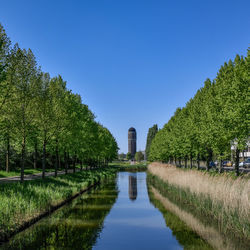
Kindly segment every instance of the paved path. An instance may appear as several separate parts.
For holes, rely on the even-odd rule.
[[[16,182],[20,181],[20,176],[12,176],[14,177],[10,177],[0,178],[0,184],[3,183],[12,182]],[[24,175],[24,179],[25,181],[32,180],[40,178],[42,178],[42,173],[38,173],[36,174]],[[55,172],[46,172],[45,175],[47,177],[56,175],[55,174]],[[64,170],[62,171],[58,171],[57,175],[61,175],[65,174],[65,172]],[[73,173],[73,169],[69,169],[68,172],[69,173]],[[81,169],[76,169],[76,172],[79,172],[80,170]]]

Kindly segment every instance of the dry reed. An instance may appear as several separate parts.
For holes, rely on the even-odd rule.
[[[191,170],[185,171],[168,164],[157,163],[153,163],[148,166],[149,173],[157,176],[164,181],[169,183],[171,185],[179,187],[188,190],[196,195],[208,197],[212,202],[213,206],[217,207],[218,203],[222,204],[222,213],[235,212],[237,213],[241,220],[246,220],[250,223],[250,182],[249,178],[240,177],[236,179],[233,179],[225,175],[213,176],[209,175],[208,173],[195,170]]]
[[[213,227],[202,224],[201,221],[196,218],[191,214],[187,212],[182,210],[168,199],[167,198],[162,196],[154,187],[151,187],[151,190],[155,198],[160,201],[163,206],[169,211],[176,215],[184,222],[194,231],[210,244],[213,248],[218,249],[223,249],[227,250],[231,249],[235,249],[235,245],[227,238],[218,233],[218,231],[213,228]]]

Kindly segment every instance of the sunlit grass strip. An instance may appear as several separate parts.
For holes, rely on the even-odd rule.
[[[112,163],[109,165],[115,168],[120,170],[118,171],[146,171],[147,169],[147,163],[142,163],[144,162],[140,163],[131,164],[128,162],[121,162],[117,163]]]
[[[51,177],[44,180],[38,179],[31,181],[27,181],[22,184],[18,183],[8,183],[0,185],[0,241],[4,241],[12,234],[20,229],[23,225],[28,223],[45,212],[50,210],[54,207],[78,193],[92,184],[98,182],[103,177],[114,175],[115,171],[111,169],[101,170],[79,172],[74,174],[63,175],[56,178]]]
[[[217,176],[212,176],[206,173],[195,170],[184,171],[169,165],[154,163],[149,166],[149,172],[153,175],[158,177],[162,182],[160,185],[164,186],[164,189],[176,199],[180,200],[188,206],[191,205],[193,209],[204,215],[217,221],[222,229],[222,230],[234,232],[240,237],[250,239],[250,221],[249,206],[250,208],[249,198],[250,182],[247,176],[235,179],[225,176],[227,175]]]

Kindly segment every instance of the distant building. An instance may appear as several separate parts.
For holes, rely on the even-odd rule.
[[[128,152],[130,152],[132,157],[132,159],[134,159],[136,152],[136,132],[135,128],[131,127],[128,131]]]

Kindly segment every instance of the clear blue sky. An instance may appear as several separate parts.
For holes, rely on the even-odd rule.
[[[250,0],[229,0],[225,1],[203,0],[192,1],[144,0],[50,0],[7,0],[0,3],[0,19],[13,43],[18,42],[22,48],[31,48],[43,70],[54,76],[60,73],[68,84],[68,88],[81,95],[83,102],[89,105],[99,121],[111,131],[116,138],[120,148],[120,152],[127,152],[127,129],[132,126],[136,128],[138,139],[138,150],[144,150],[148,128],[156,123],[161,127],[168,121],[177,107],[182,107],[196,92],[203,84],[206,78],[214,78],[220,66],[237,54],[246,55],[250,40]]]

